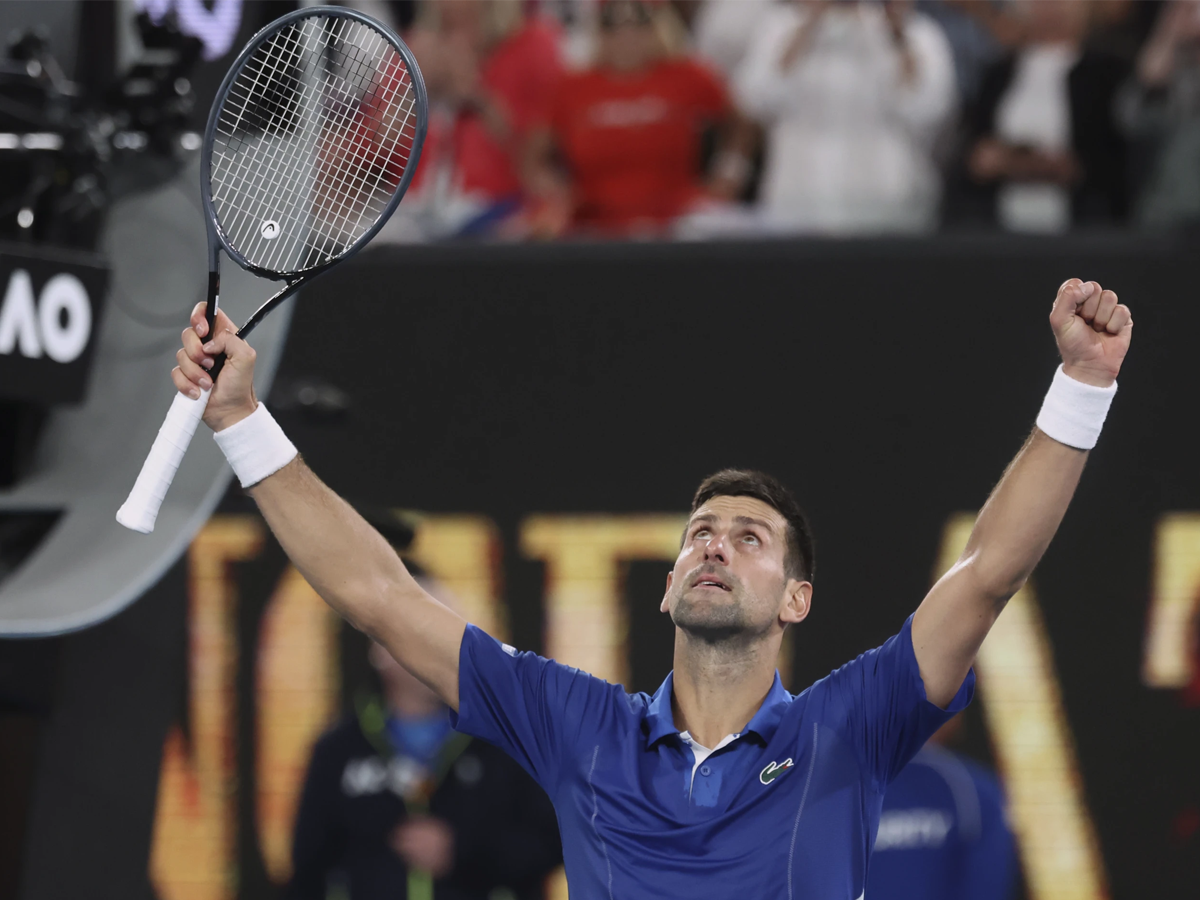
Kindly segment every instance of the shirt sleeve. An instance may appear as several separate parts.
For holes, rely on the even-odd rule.
[[[862,763],[873,778],[873,786],[879,791],[891,782],[937,729],[968,705],[973,695],[975,679],[974,670],[970,671],[947,709],[942,709],[927,699],[912,643],[910,615],[899,632],[879,647],[867,652],[834,672],[820,683],[823,687],[824,718],[856,749]]]
[[[627,698],[622,688],[530,652],[520,652],[497,641],[471,624],[465,630],[459,657],[459,709],[450,716],[453,728],[487,741],[511,755],[553,798],[564,759],[572,758],[573,750],[591,735],[611,724],[618,703]]]

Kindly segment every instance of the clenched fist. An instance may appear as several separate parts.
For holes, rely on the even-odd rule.
[[[209,338],[204,302],[200,302],[193,309],[190,326],[183,331],[181,348],[177,353],[178,366],[170,373],[179,392],[198,400],[202,390],[213,389],[202,420],[214,431],[221,431],[254,412],[258,405],[253,386],[255,350],[236,335],[237,328],[223,311],[218,310],[213,335]],[[221,352],[227,356],[215,384],[208,372]]]
[[[1131,341],[1133,323],[1129,308],[1118,302],[1117,295],[1094,282],[1085,282],[1072,278],[1060,285],[1050,316],[1050,322],[1056,338],[1065,373],[1077,381],[1102,387],[1110,386],[1116,378]]]

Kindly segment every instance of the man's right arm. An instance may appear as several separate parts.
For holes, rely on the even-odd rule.
[[[386,648],[401,665],[435,691],[451,709],[458,709],[458,663],[465,621],[422,589],[405,568],[395,551],[352,507],[334,493],[298,458],[248,489],[292,563],[333,609]],[[222,431],[249,415],[258,406],[253,391],[254,350],[236,336],[236,329],[225,315],[219,312],[213,336],[208,342],[203,302],[193,311],[191,328],[185,329],[173,379],[179,391],[196,397],[213,383],[206,373],[215,355],[224,352],[228,357],[212,392],[203,420],[215,431]]]
[[[327,603],[351,623],[386,648],[403,667],[429,686],[453,709],[458,709],[458,661],[465,621],[422,589],[387,542],[352,507],[330,489],[298,458],[248,490],[294,565]]]

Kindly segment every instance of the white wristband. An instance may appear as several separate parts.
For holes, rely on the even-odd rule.
[[[226,457],[243,488],[252,486],[282,468],[298,455],[298,451],[263,404],[259,403],[255,411],[250,415],[225,429],[214,433],[214,438]]]
[[[1077,449],[1089,450],[1095,446],[1117,388],[1116,382],[1106,388],[1083,383],[1068,376],[1060,364],[1036,421],[1037,427],[1054,440]]]

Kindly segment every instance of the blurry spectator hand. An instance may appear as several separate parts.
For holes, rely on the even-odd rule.
[[[739,199],[744,189],[752,168],[752,163],[748,156],[734,150],[726,150],[720,154],[712,167],[712,173],[707,184],[707,192],[714,199],[726,202],[733,202]]]
[[[404,861],[408,868],[428,873],[435,878],[441,878],[448,874],[453,866],[455,840],[453,831],[447,823],[439,819],[430,817],[412,817],[399,824],[393,832],[391,843],[393,849]]]
[[[1074,154],[1069,150],[1060,151],[1042,150],[1026,147],[1010,147],[1007,151],[1007,177],[1013,181],[1052,183],[1068,187],[1080,177],[1080,168]]]
[[[780,71],[787,72],[798,62],[810,46],[821,19],[831,4],[831,0],[797,0],[797,5],[805,12],[805,17],[786,46],[780,60]]]
[[[527,215],[527,231],[530,238],[538,240],[553,240],[559,238],[568,230],[573,215],[573,206],[569,192],[555,192],[533,200]]]
[[[973,178],[978,182],[989,183],[1007,177],[1009,149],[1006,144],[993,138],[982,138],[975,144],[968,161],[968,168]]]
[[[477,101],[480,88],[480,60],[478,52],[468,35],[456,32],[446,36],[444,50],[448,93],[458,104],[471,103]]]
[[[1160,87],[1168,82],[1174,69],[1177,54],[1183,45],[1200,40],[1200,3],[1195,0],[1176,0],[1160,12],[1154,31],[1141,53],[1137,68],[1138,78],[1146,87]]]
[[[448,55],[443,37],[430,28],[418,26],[406,33],[405,39],[417,60],[429,93],[430,97],[436,100],[443,100],[448,90],[449,77],[448,70]]]
[[[1047,182],[1069,186],[1080,177],[1080,167],[1073,153],[1069,151],[1050,151],[1010,145],[994,138],[983,138],[977,142],[969,157],[968,166],[971,175],[977,182],[986,183],[1004,180],[1023,182]]]
[[[906,21],[913,7],[913,0],[884,0],[883,5],[893,39],[900,58],[901,72],[901,80],[905,83],[911,83],[917,75],[917,63],[906,36]]]
[[[906,19],[913,8],[913,0],[883,0],[884,10],[894,37],[898,40],[903,39]]]

